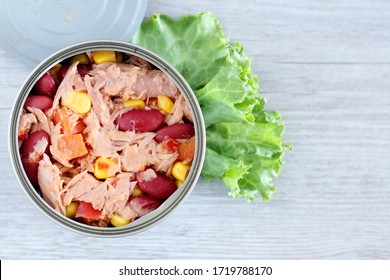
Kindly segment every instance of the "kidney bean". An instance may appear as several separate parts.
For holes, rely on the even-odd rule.
[[[50,144],[50,138],[49,134],[45,131],[44,130],[41,130],[34,132],[29,135],[23,144],[20,151],[21,152],[21,156],[22,158],[27,156],[34,151],[34,147],[38,142],[40,140],[43,138],[45,138]],[[45,153],[48,153],[49,149],[49,147],[47,147],[45,151]]]
[[[26,173],[26,174],[32,185],[37,186],[38,184],[38,179],[37,175],[38,173],[39,163],[30,163],[22,160],[23,167]]]
[[[163,141],[167,138],[169,137],[176,140],[177,139],[188,139],[194,136],[195,134],[194,128],[192,124],[173,124],[175,125],[171,125],[160,128],[156,133],[156,135],[154,139],[159,143]]]
[[[27,98],[25,104],[24,103],[24,108],[27,109],[27,107],[35,107],[40,109],[43,111],[47,110],[51,108],[53,103],[53,99],[47,96],[43,95],[32,95]]]
[[[62,65],[58,72],[58,78],[60,82],[63,80],[69,67],[69,65]]]
[[[164,121],[164,116],[159,110],[153,109],[149,110],[143,109],[133,109],[117,117],[114,123],[119,126],[117,127],[121,131],[149,132],[153,131],[162,125]]]
[[[57,90],[57,87],[55,79],[49,72],[47,72],[36,82],[35,87],[37,94],[42,95],[43,95],[54,98],[55,95]]]
[[[33,133],[28,136],[24,142],[20,150],[20,153],[23,166],[28,178],[33,185],[37,185],[38,183],[37,175],[38,171],[39,162],[43,156],[38,156],[35,161],[32,161],[29,156],[34,151],[34,147],[38,142],[40,140],[44,138],[50,143],[50,136],[45,131],[41,130]],[[47,145],[46,150],[43,152],[48,153],[49,151],[49,145]]]
[[[142,196],[135,197],[130,200],[129,204],[132,209],[140,216],[143,216],[152,211],[158,208],[162,203],[162,201],[156,198],[150,197],[146,195],[142,195]]]
[[[143,181],[139,180],[139,176],[137,175],[136,175],[138,182],[138,186],[143,192],[148,194],[154,197],[162,199],[166,199],[167,198],[176,191],[177,187],[174,181],[169,178],[163,174],[157,173],[157,177],[149,181]]]
[[[89,73],[92,69],[93,68],[89,65],[79,64],[77,66],[77,70],[81,77],[83,77]]]

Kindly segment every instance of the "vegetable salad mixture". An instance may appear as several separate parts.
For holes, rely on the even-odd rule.
[[[284,131],[284,126],[278,112],[264,110],[265,100],[259,96],[258,77],[251,71],[251,61],[246,55],[241,44],[237,43],[231,44],[228,39],[223,33],[219,21],[210,13],[201,13],[194,16],[190,15],[175,19],[169,17],[165,15],[155,14],[149,19],[144,20],[140,28],[133,38],[132,42],[149,49],[169,61],[186,79],[194,91],[201,107],[206,126],[207,148],[202,174],[207,180],[216,179],[222,182],[228,187],[230,196],[235,198],[242,197],[250,201],[260,196],[264,202],[271,198],[275,190],[272,181],[280,172],[285,150],[290,148],[289,144],[282,144],[282,135]]]
[[[21,160],[28,178],[46,202],[63,215],[86,224],[103,227],[110,226],[123,226],[159,207],[186,179],[194,156],[195,144],[195,133],[191,114],[184,98],[173,82],[162,72],[143,59],[123,53],[107,50],[101,50],[77,55],[55,66],[38,80],[26,101],[20,118],[18,135]]]

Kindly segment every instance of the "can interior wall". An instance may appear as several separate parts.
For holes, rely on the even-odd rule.
[[[154,225],[163,219],[168,215],[182,202],[186,199],[193,189],[200,175],[205,156],[206,144],[206,138],[205,127],[200,107],[192,90],[181,74],[162,58],[151,52],[138,46],[128,43],[116,41],[89,41],[74,45],[59,51],[48,58],[35,68],[22,86],[12,109],[10,118],[8,143],[11,161],[16,176],[25,193],[40,210],[52,220],[69,229],[84,234],[96,236],[107,237],[128,235],[140,232]],[[131,55],[135,55],[147,61],[155,66],[165,73],[176,85],[184,97],[192,114],[195,131],[195,152],[193,162],[187,178],[184,184],[173,194],[157,209],[123,227],[113,227],[103,228],[86,225],[70,219],[60,214],[47,204],[37,192],[29,181],[24,170],[20,157],[18,146],[18,133],[19,119],[25,102],[27,97],[37,80],[46,72],[55,65],[66,59],[83,52],[93,51],[95,50],[112,50],[126,53]]]

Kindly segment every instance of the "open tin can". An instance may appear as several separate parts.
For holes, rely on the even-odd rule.
[[[206,135],[202,113],[193,91],[179,72],[163,59],[157,55],[145,49],[129,43],[114,41],[103,41],[99,40],[80,43],[61,50],[46,59],[35,68],[21,87],[11,113],[9,128],[9,149],[11,161],[17,178],[23,190],[33,203],[48,217],[59,224],[71,230],[84,234],[105,237],[113,237],[133,234],[144,230],[154,225],[160,221],[173,211],[179,204],[183,202],[193,189],[200,175],[205,156]],[[85,53],[100,50],[110,50],[136,56],[148,62],[166,74],[173,82],[184,97],[192,115],[195,134],[195,151],[191,167],[184,183],[156,209],[124,226],[118,227],[97,227],[82,223],[66,217],[55,210],[43,199],[31,183],[26,174],[21,159],[18,144],[18,136],[19,120],[26,100],[39,78],[56,65],[81,53]]]

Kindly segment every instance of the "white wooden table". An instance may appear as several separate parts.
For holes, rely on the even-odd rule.
[[[25,196],[15,178],[9,160],[6,142],[8,121],[11,106],[21,84],[31,70],[0,49],[0,186],[0,259],[246,259],[390,259],[390,2],[365,0],[347,1],[289,1],[285,0],[265,1],[151,1],[146,14],[163,13],[173,16],[211,10],[221,21],[225,32],[231,40],[242,42],[253,61],[253,68],[260,78],[264,96],[268,99],[267,108],[280,111],[286,125],[285,139],[293,142],[294,150],[286,155],[286,163],[276,184],[279,190],[268,204],[257,201],[250,204],[243,200],[228,199],[226,187],[218,183],[207,184],[201,179],[192,194],[170,217],[148,231],[132,236],[113,239],[94,238],[71,232],[54,223],[43,215]]]

